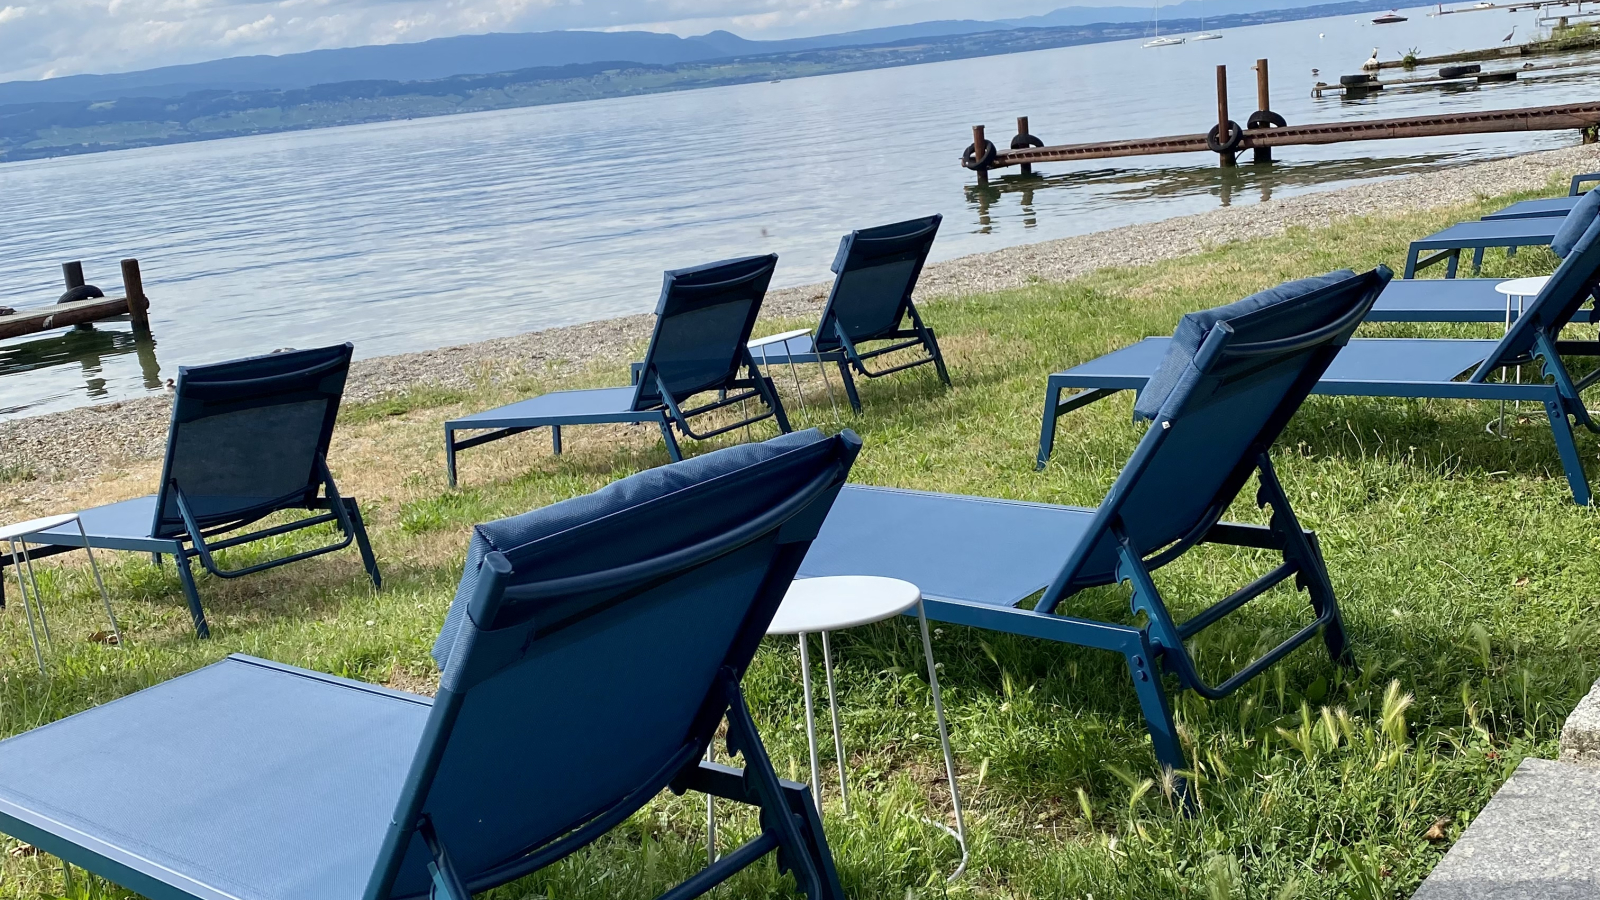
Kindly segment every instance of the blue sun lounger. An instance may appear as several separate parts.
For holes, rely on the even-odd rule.
[[[1518,247],[1550,245],[1561,257],[1581,237],[1600,212],[1600,191],[1583,195],[1566,215],[1522,218],[1489,219],[1460,223],[1410,243],[1404,273],[1406,279],[1413,278],[1417,271],[1442,261],[1447,263],[1446,278],[1455,277],[1463,250],[1473,250],[1473,271],[1480,267],[1485,249],[1502,246],[1512,253]]]
[[[341,496],[325,463],[353,350],[347,345],[286,352],[179,369],[164,463],[157,494],[84,510],[78,514],[91,548],[173,556],[197,634],[207,638],[209,631],[190,565],[191,558],[216,577],[234,578],[346,548],[354,541],[375,588],[382,582],[356,500]],[[326,524],[336,523],[342,537],[333,543],[233,569],[224,568],[214,555],[218,551]],[[49,545],[33,557],[85,546],[76,524],[29,535],[28,542]],[[239,534],[234,532],[285,511],[306,511],[312,515]]]
[[[811,337],[799,337],[770,348],[759,357],[763,365],[831,363],[837,366],[852,408],[859,413],[861,404],[852,373],[873,379],[931,363],[946,386],[951,383],[935,333],[924,324],[911,297],[943,217],[935,215],[856,231],[843,237],[831,269],[837,275],[818,325]],[[921,349],[917,358],[876,371],[867,367],[867,360],[914,348]],[[870,348],[863,345],[881,342],[889,343]]]
[[[811,900],[843,900],[814,800],[805,786],[778,780],[742,696],[739,683],[861,444],[849,431],[832,438],[810,431],[719,451],[633,476],[592,494],[475,528],[462,581],[434,651],[442,670],[437,696],[425,697],[240,655],[0,742],[0,831],[153,900],[390,900],[397,897],[460,900],[539,870],[594,842],[666,789],[699,791],[758,807],[758,835],[664,895],[675,900],[696,897],[772,851]],[[730,752],[743,756],[744,769],[702,761],[724,718]]]
[[[1367,322],[1452,323],[1511,323],[1520,315],[1520,309],[1512,304],[1507,296],[1496,289],[1506,279],[1496,278],[1441,278],[1393,280],[1386,288],[1366,318]],[[1574,321],[1589,323],[1596,321],[1597,310],[1591,306],[1578,312]],[[1526,308],[1525,299],[1519,306]]]
[[[759,372],[746,347],[778,259],[775,254],[730,260],[666,272],[652,336],[643,364],[636,364],[632,386],[553,392],[445,422],[447,476],[451,486],[457,485],[457,452],[541,427],[550,427],[554,452],[562,452],[562,426],[607,423],[657,423],[672,461],[683,459],[672,429],[700,441],[773,417],[783,433],[791,430],[772,381]],[[756,414],[700,434],[692,430],[691,418],[741,404],[750,399],[757,402]],[[715,391],[716,398],[692,407],[687,403],[697,395]],[[458,439],[457,431],[485,431],[489,432]]]
[[[1580,393],[1598,378],[1600,373],[1574,379],[1565,367],[1561,355],[1600,355],[1600,342],[1562,340],[1559,333],[1595,290],[1595,273],[1600,270],[1600,222],[1595,222],[1501,340],[1417,339],[1353,339],[1314,388],[1314,393],[1331,395],[1502,401],[1528,400],[1544,405],[1558,453],[1576,503],[1587,506],[1592,496],[1568,417],[1591,430],[1599,430],[1588,414]],[[1121,390],[1142,391],[1166,354],[1168,338],[1147,338],[1139,343],[1049,376],[1037,463],[1042,469],[1051,454],[1058,417]],[[1540,360],[1544,378],[1523,385],[1489,379],[1502,368],[1531,363]],[[1062,392],[1071,388],[1079,392],[1062,400]]]
[[[1348,271],[1286,284],[1236,303],[1186,317],[1168,342],[1155,384],[1142,395],[1135,414],[1152,422],[1098,509],[851,485],[842,492],[801,568],[801,576],[864,574],[901,578],[921,586],[929,618],[1120,653],[1125,657],[1161,765],[1186,768],[1161,675],[1171,673],[1182,687],[1213,699],[1226,696],[1320,632],[1335,661],[1348,658],[1337,601],[1314,535],[1300,527],[1270,463],[1271,446],[1390,277],[1382,269],[1357,276]],[[1200,677],[1184,642],[1281,582],[1307,590],[1314,616],[1289,639],[1215,686]],[[1153,580],[1153,573],[1201,542],[1275,551],[1283,558],[1279,567],[1184,622],[1175,621]],[[1082,589],[1125,581],[1132,582],[1132,618],[1147,617],[1144,626],[1072,617],[1068,601]],[[1218,521],[1254,471],[1259,476],[1258,502],[1273,507],[1269,526],[1237,525]],[[1020,605],[1037,595],[1032,610]]]
[[[1520,201],[1483,217],[1485,220],[1564,215],[1578,203],[1585,192],[1581,188],[1586,183],[1600,181],[1600,173],[1582,173],[1571,178],[1568,197],[1544,198]]]

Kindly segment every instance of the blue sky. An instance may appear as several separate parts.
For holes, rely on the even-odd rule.
[[[947,18],[1001,18],[1037,14],[1065,5],[1116,5],[1117,0],[1007,0],[976,5],[967,0],[571,0],[0,0],[0,80],[32,79],[90,72],[126,71],[240,55],[287,53],[320,48],[417,41],[466,33],[577,28],[656,30],[688,35],[724,28],[750,38],[790,37]]]

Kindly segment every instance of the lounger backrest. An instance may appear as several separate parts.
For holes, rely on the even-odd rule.
[[[434,651],[443,671],[430,732],[442,756],[422,806],[473,891],[521,875],[529,851],[600,817],[602,824],[630,814],[654,796],[674,773],[702,754],[725,709],[713,687],[720,669],[741,677],[842,484],[861,443],[850,431],[830,438],[812,430],[718,451],[632,476],[593,494],[476,528],[460,589]],[[415,840],[392,896],[412,896],[427,885],[421,842]]]
[[[1595,291],[1600,279],[1600,219],[1596,219],[1578,239],[1543,289],[1524,310],[1487,359],[1473,374],[1472,381],[1483,382],[1497,369],[1526,358],[1533,351],[1536,340],[1542,333],[1553,340]],[[1600,190],[1585,196],[1593,196],[1600,200]]]
[[[1177,553],[1204,535],[1232,502],[1258,463],[1392,277],[1386,267],[1360,275],[1345,270],[1282,285],[1237,303],[1184,317],[1161,368],[1142,393],[1135,410],[1152,423],[1097,511],[1089,531],[1040,603],[1045,610],[1080,588],[1117,581],[1119,533],[1143,559],[1161,550]]]
[[[935,215],[852,232],[842,238],[831,270],[837,274],[820,322],[815,342],[819,349],[828,350],[840,347],[835,328],[841,326],[852,343],[885,337],[899,328],[943,217]]]
[[[719,262],[665,273],[653,336],[640,371],[634,409],[647,409],[662,403],[656,380],[658,375],[674,397],[682,399],[701,391],[721,388],[736,377],[746,358],[748,342],[777,261],[775,254]]]
[[[325,461],[354,348],[348,344],[279,353],[207,365],[181,368],[177,376],[171,422],[152,535],[169,536],[187,532],[179,511],[178,496],[180,491],[201,528],[249,522],[280,509],[305,506],[316,495],[323,482]]]

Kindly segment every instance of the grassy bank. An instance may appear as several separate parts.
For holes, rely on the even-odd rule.
[[[1572,505],[1543,420],[1520,418],[1504,441],[1484,433],[1488,404],[1312,397],[1278,446],[1277,466],[1303,524],[1319,532],[1360,669],[1337,671],[1312,643],[1226,702],[1177,701],[1201,809],[1182,816],[1158,778],[1124,665],[1105,654],[946,626],[934,638],[972,829],[973,863],[964,881],[943,886],[958,857],[949,838],[923,820],[946,810],[934,720],[912,622],[889,622],[836,636],[853,805],[848,816],[827,796],[829,835],[849,894],[862,898],[1382,898],[1407,896],[1524,755],[1553,756],[1560,723],[1599,672],[1595,593],[1600,580],[1594,513]],[[625,381],[621,358],[557,382],[537,372],[497,373],[470,392],[427,391],[345,410],[332,462],[344,493],[361,498],[387,582],[381,594],[369,591],[353,552],[234,581],[201,580],[216,639],[193,639],[174,574],[129,555],[116,559],[108,581],[132,641],[121,651],[84,640],[100,626],[86,569],[50,564],[41,572],[57,635],[50,679],[38,677],[15,603],[0,629],[0,733],[16,733],[240,651],[423,692],[436,676],[427,652],[456,584],[471,524],[577,495],[667,458],[649,428],[569,428],[562,458],[537,433],[462,454],[463,489],[445,488],[440,420],[537,391]],[[1064,418],[1052,464],[1032,472],[1045,373],[1172,328],[1182,312],[1223,303],[1291,277],[1402,261],[1408,239],[1518,198],[1388,219],[1349,220],[1144,267],[1107,270],[1074,281],[932,303],[923,310],[949,354],[956,387],[946,391],[927,370],[864,385],[865,414],[835,413],[813,370],[802,412],[785,371],[780,384],[797,425],[855,428],[867,442],[854,481],[1082,505],[1096,505],[1138,438],[1125,397],[1099,403]],[[697,799],[664,797],[596,847],[492,897],[574,900],[653,896],[703,861],[703,808]],[[802,778],[806,754],[794,642],[769,641],[746,684],[780,773]],[[1196,651],[1207,675],[1228,671],[1302,622],[1304,597],[1281,588],[1200,639]],[[1212,547],[1165,568],[1158,581],[1182,611],[1191,611],[1271,567],[1269,558]],[[18,479],[0,485],[6,502],[39,497],[29,515],[151,491],[157,466],[149,463],[113,473],[91,485]],[[0,896],[31,897],[64,889],[59,862],[15,851],[0,857]],[[1107,587],[1075,597],[1070,611],[1114,620],[1126,617],[1126,590]],[[784,896],[784,884],[767,865],[744,874],[715,897]],[[1497,275],[1549,271],[1553,256],[1530,251],[1489,262]],[[1364,326],[1366,334],[1494,335],[1498,327]],[[727,814],[726,839],[754,824]],[[1230,516],[1258,522],[1257,510],[1241,501]],[[1586,458],[1600,452],[1593,435],[1579,435]]]

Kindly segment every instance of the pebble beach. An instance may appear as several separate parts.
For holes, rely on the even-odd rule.
[[[927,266],[917,292],[918,300],[951,297],[1015,288],[1039,281],[1062,281],[1106,267],[1175,258],[1227,242],[1274,236],[1294,227],[1317,227],[1338,218],[1396,214],[1469,202],[1483,196],[1541,189],[1553,179],[1600,168],[1600,146],[1588,144],[1264,202],[966,256]],[[632,315],[421,352],[359,360],[354,364],[345,395],[347,404],[373,401],[425,385],[452,388],[468,386],[501,367],[562,372],[624,359],[650,337],[651,315]],[[170,402],[159,396],[79,408],[0,423],[0,469],[28,472],[39,478],[85,477],[128,462],[159,458],[164,451]],[[765,319],[815,318],[829,285],[817,284],[772,291],[764,304]]]

